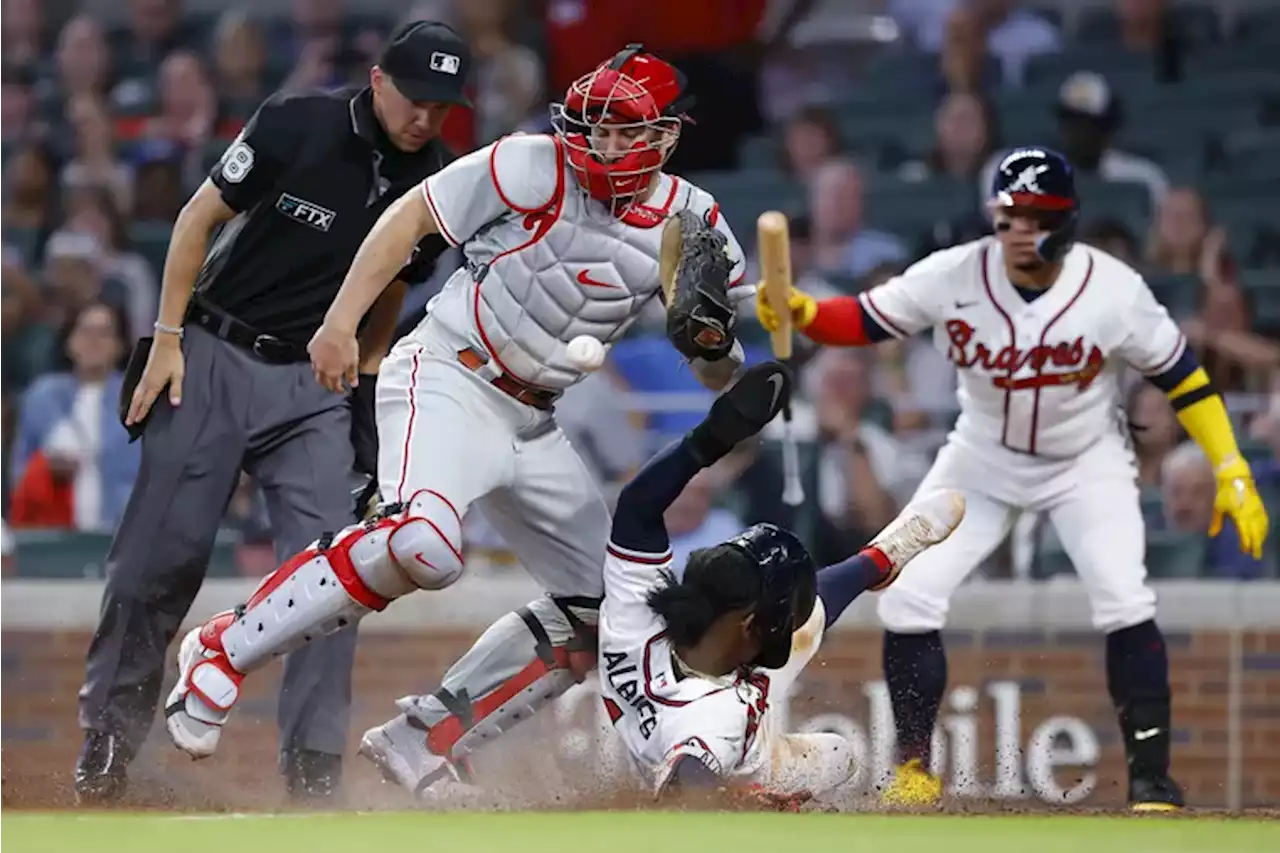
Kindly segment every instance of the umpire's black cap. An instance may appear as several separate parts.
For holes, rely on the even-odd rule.
[[[471,103],[463,91],[472,63],[470,48],[465,39],[449,26],[441,22],[417,21],[403,25],[393,33],[386,45],[378,64],[404,96],[415,102],[449,103],[470,107]]]

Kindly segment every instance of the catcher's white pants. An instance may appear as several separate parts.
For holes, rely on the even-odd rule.
[[[518,402],[457,362],[458,347],[446,339],[421,333],[402,339],[383,362],[377,384],[377,415],[379,438],[378,478],[383,502],[403,501],[420,488],[438,492],[463,518],[471,505],[479,502],[485,517],[536,580],[552,595],[599,597],[603,595],[602,569],[611,517],[596,482],[550,413]]]
[[[947,540],[918,555],[878,600],[878,613],[883,626],[897,633],[916,633],[940,629],[945,624],[950,598],[959,585],[1005,538],[1022,510],[1047,514],[1089,595],[1096,629],[1109,632],[1150,620],[1155,614],[1155,593],[1146,583],[1145,532],[1133,458],[1121,435],[1108,436],[1078,456],[1068,460],[1052,460],[1011,451],[999,445],[976,445],[954,434],[917,490],[917,496],[943,487],[963,491],[967,502],[964,520]]]

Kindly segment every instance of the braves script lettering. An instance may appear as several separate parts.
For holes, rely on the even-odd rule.
[[[1032,390],[1045,387],[1075,385],[1080,392],[1086,390],[1100,372],[1106,361],[1101,351],[1095,344],[1087,350],[1083,337],[1051,344],[1039,344],[1026,350],[1011,344],[993,352],[983,342],[973,342],[975,328],[963,320],[951,319],[945,325],[950,342],[948,357],[958,368],[979,367],[989,372],[1003,374],[992,377],[993,385],[1004,390]],[[1036,371],[1035,375],[1020,377],[1013,376],[1027,366]],[[1046,372],[1050,366],[1064,369]]]

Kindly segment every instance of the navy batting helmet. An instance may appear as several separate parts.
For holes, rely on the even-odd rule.
[[[761,595],[754,610],[754,627],[763,647],[751,665],[774,669],[784,666],[790,657],[793,632],[805,622],[812,612],[817,596],[816,567],[803,543],[791,532],[772,524],[760,523],[749,528],[724,544],[742,550],[756,564],[762,575]]]
[[[1000,161],[995,172],[990,203],[992,208],[1014,208],[1036,211],[1045,233],[1036,248],[1043,259],[1051,263],[1061,259],[1074,242],[1079,216],[1079,203],[1074,184],[1074,171],[1067,159],[1060,153],[1044,147],[1026,147],[1013,150]],[[998,229],[1004,230],[1008,225],[996,224]]]

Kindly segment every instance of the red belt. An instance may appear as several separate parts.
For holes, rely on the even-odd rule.
[[[501,373],[489,381],[493,386],[517,401],[541,410],[552,410],[559,393],[535,387],[516,379],[505,373]],[[488,360],[471,348],[458,351],[458,360],[463,366],[474,372],[486,365]]]

